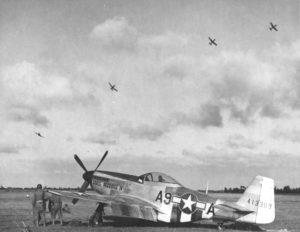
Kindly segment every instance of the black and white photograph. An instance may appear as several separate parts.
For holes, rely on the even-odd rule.
[[[300,232],[300,0],[0,0],[0,231],[15,232],[69,232],[73,231],[144,232],[247,231]]]

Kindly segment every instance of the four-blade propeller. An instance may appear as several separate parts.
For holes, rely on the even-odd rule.
[[[91,183],[94,172],[97,170],[102,163],[106,157],[108,153],[108,151],[106,151],[102,157],[100,161],[96,167],[93,171],[88,171],[81,160],[80,159],[75,153],[74,158],[76,161],[81,167],[85,172],[83,175],[83,179],[85,180],[80,189],[79,192],[84,193],[90,184],[91,185],[93,184]],[[79,199],[74,198],[72,201],[73,204],[75,204],[77,203]]]

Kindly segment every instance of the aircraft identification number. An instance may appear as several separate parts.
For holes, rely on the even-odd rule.
[[[163,199],[163,195],[162,191],[160,191],[157,196],[155,200],[155,201],[159,201],[162,202],[162,200],[165,204],[169,204],[171,203],[172,195],[171,193],[166,192],[164,195],[164,201]]]
[[[272,204],[270,203],[265,202],[263,201],[251,199],[249,198],[247,202],[248,202],[248,204],[263,208],[270,209],[272,208]]]

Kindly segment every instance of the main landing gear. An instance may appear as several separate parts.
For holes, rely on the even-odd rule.
[[[103,223],[103,218],[104,208],[104,204],[98,203],[98,205],[94,213],[90,218],[89,221],[89,225],[92,226],[101,226]]]

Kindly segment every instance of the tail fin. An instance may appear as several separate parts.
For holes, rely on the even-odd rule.
[[[242,217],[237,220],[238,221],[251,223],[262,224],[272,223],[275,218],[275,213],[274,190],[274,180],[266,177],[260,176],[256,176],[239,200],[237,201],[237,205],[241,206],[253,212]]]

